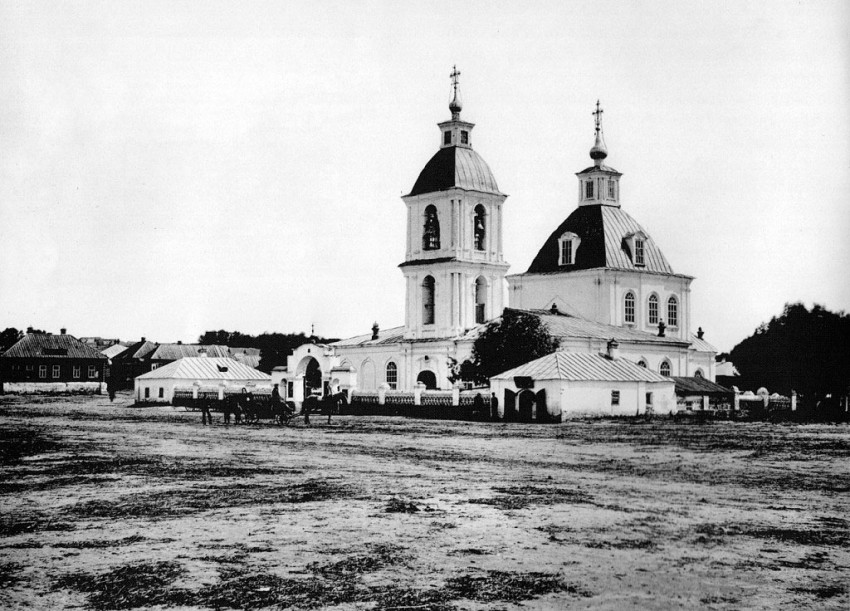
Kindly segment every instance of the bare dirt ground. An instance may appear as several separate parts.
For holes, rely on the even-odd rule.
[[[0,502],[0,604],[3,608],[168,609],[286,608],[311,609],[753,609],[850,609],[850,428],[845,426],[601,421],[548,426],[346,417],[283,428],[270,425],[202,427],[199,413],[178,413],[166,408],[130,409],[129,398],[25,398],[1,397],[0,402]]]

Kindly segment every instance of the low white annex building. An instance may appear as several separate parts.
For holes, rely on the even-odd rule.
[[[647,414],[673,414],[677,407],[674,381],[618,355],[616,342],[610,342],[607,354],[574,353],[559,351],[540,358],[491,378],[491,392],[497,397],[499,416],[509,421],[559,422],[574,417],[599,416],[633,416]]]
[[[184,357],[135,378],[135,399],[137,403],[159,403],[168,404],[172,403],[176,387],[194,387],[206,389],[218,389],[222,394],[227,387],[255,389],[260,388],[267,389],[271,387],[271,376],[230,358],[218,357]]]
[[[597,102],[596,141],[589,152],[594,164],[578,173],[578,205],[547,239],[527,272],[509,276],[503,254],[503,207],[508,196],[501,192],[487,163],[472,149],[472,123],[462,120],[456,70],[452,75],[455,90],[450,119],[439,124],[439,148],[420,173],[410,193],[402,197],[407,212],[405,259],[399,266],[406,280],[404,325],[384,330],[375,325],[370,333],[325,345],[310,344],[300,347],[289,357],[287,366],[272,373],[276,381],[283,381],[287,397],[299,402],[307,392],[341,388],[374,391],[383,385],[392,390],[411,391],[420,383],[431,389],[450,389],[450,362],[462,362],[471,356],[474,341],[487,322],[497,319],[507,306],[539,315],[561,341],[561,350],[594,355],[604,351],[606,342],[613,338],[620,342],[622,357],[664,376],[698,376],[714,381],[714,348],[699,334],[691,334],[691,276],[676,273],[652,238],[621,206],[621,173],[602,163],[608,154],[603,138]]]

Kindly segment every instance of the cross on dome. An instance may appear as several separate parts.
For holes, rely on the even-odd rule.
[[[452,80],[453,98],[449,105],[453,120],[458,120],[460,112],[462,109],[462,103],[458,95],[459,77],[461,72],[457,70],[456,65],[454,65],[450,77]]]
[[[590,156],[594,161],[596,166],[601,166],[603,160],[608,156],[607,148],[602,137],[601,116],[604,111],[601,109],[601,105],[598,99],[596,105],[596,110],[592,113],[595,117],[595,142],[590,151]]]

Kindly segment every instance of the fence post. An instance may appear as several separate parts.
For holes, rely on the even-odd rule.
[[[197,401],[198,397],[200,382],[196,380],[193,384],[192,387],[192,395],[193,401]]]
[[[791,390],[791,409],[792,411],[796,411],[797,407],[797,394],[795,390]]]
[[[452,404],[455,408],[460,405],[460,386],[459,382],[455,382],[452,387]]]
[[[378,388],[378,405],[385,405],[386,399],[386,394],[389,387],[387,383],[382,383]]]
[[[226,385],[226,384],[222,382],[219,386],[218,391],[218,400],[223,402],[224,398],[224,393]]]
[[[414,406],[421,406],[422,393],[425,388],[425,384],[421,382],[417,382],[417,383],[414,387]]]
[[[732,389],[734,393],[733,406],[735,411],[740,411],[740,391],[737,386],[733,386]]]

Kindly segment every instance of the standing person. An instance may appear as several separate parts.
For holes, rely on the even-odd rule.
[[[272,415],[279,424],[283,424],[283,418],[281,397],[278,384],[274,384],[272,389],[270,402],[271,404]]]
[[[234,394],[225,397],[223,405],[223,417],[225,425],[229,425],[231,421],[231,414],[238,413],[238,405],[237,407],[238,396]]]
[[[202,419],[202,423],[204,426],[213,424],[211,413],[211,403],[209,399],[202,399],[201,402]]]
[[[312,409],[317,402],[316,397],[311,393],[304,400],[302,404],[302,410],[304,417],[304,421],[305,425],[309,425],[310,421],[309,416]]]

